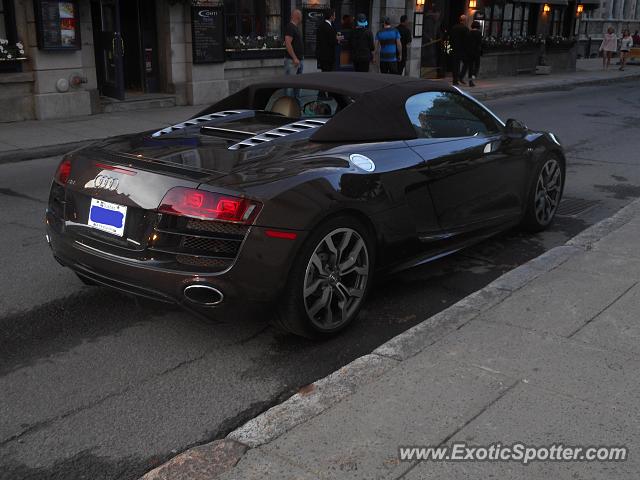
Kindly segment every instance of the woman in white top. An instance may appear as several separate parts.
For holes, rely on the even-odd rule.
[[[621,40],[620,51],[620,66],[619,70],[624,70],[625,65],[628,57],[629,57],[630,50],[633,46],[633,39],[630,34],[629,30],[625,29],[623,32],[623,36]]]
[[[612,27],[609,27],[606,34],[605,34],[601,45],[599,50],[603,53],[603,69],[608,69],[612,55],[613,53],[617,51],[617,38]]]

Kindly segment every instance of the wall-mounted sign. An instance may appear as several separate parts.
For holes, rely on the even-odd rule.
[[[302,9],[303,17],[302,27],[303,33],[304,48],[305,56],[308,57],[315,58],[316,54],[316,43],[318,27],[323,20],[324,22],[324,7],[320,8],[305,8]]]
[[[222,7],[192,6],[191,10],[192,20],[192,44],[193,64],[224,62],[225,58],[225,39],[224,16]]]
[[[52,0],[34,0],[34,4],[36,24],[36,29],[38,48],[44,50],[77,50],[81,48],[79,11],[77,0],[68,1]]]

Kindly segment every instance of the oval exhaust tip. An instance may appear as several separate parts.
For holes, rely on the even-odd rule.
[[[214,306],[220,304],[224,300],[224,296],[222,292],[213,286],[196,284],[194,285],[190,285],[185,288],[183,292],[185,298],[191,302],[203,306]]]

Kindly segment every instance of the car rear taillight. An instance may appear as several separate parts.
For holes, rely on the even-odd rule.
[[[54,176],[54,180],[58,183],[64,185],[68,180],[71,173],[71,161],[68,159],[63,159],[59,165]]]
[[[175,187],[167,192],[158,208],[158,212],[206,220],[213,220],[246,224],[251,224],[258,214],[261,207],[260,203],[252,200],[183,187]]]

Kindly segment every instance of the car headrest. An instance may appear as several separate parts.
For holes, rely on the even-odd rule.
[[[271,108],[271,112],[279,113],[283,115],[288,117],[299,118],[301,115],[301,110],[299,105],[296,99],[290,96],[282,96],[276,100]]]

